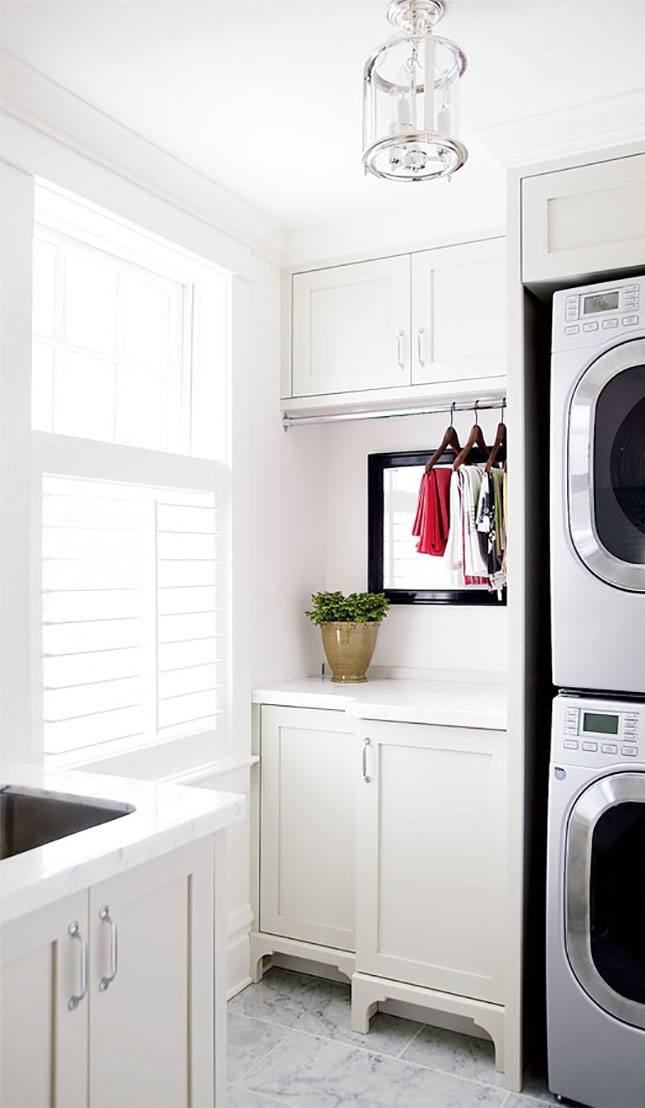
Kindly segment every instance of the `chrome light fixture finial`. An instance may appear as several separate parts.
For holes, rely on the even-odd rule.
[[[467,149],[455,136],[458,126],[458,83],[466,68],[466,57],[456,43],[434,35],[434,25],[445,13],[445,0],[391,0],[387,10],[387,19],[400,33],[370,54],[365,66],[363,88],[363,162],[366,172],[388,180],[420,181],[451,175],[467,161]]]

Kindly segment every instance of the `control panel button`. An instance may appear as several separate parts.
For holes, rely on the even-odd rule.
[[[579,749],[579,744],[578,740],[565,739],[563,745],[565,749]]]
[[[582,742],[582,750],[590,752],[598,752],[598,742]]]
[[[603,329],[614,329],[619,326],[619,322],[617,318],[610,318],[612,319],[607,319],[603,321],[602,325]]]
[[[565,334],[568,335],[578,334],[580,330],[579,325],[570,325],[565,327]]]
[[[601,748],[601,752],[605,754],[618,754],[618,745],[613,743],[604,743]]]
[[[636,326],[639,321],[639,317],[635,315],[627,315],[622,317],[622,326]]]
[[[638,747],[633,747],[621,746],[621,755],[629,757],[636,757],[638,754]]]
[[[596,321],[590,321],[583,324],[583,332],[593,332],[599,330],[599,323]],[[625,319],[623,319],[623,323],[625,323]]]

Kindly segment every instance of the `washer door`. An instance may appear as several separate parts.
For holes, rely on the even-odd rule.
[[[624,772],[605,777],[589,786],[574,804],[568,824],[565,857],[565,935],[568,958],[578,981],[592,999],[606,1011],[626,1023],[645,1029],[645,773]]]
[[[574,390],[569,415],[568,448],[568,501],[570,534],[579,556],[590,571],[609,584],[625,590],[645,592],[645,338],[622,343],[603,354],[588,367]]]

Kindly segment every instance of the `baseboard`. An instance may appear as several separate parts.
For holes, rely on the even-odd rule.
[[[253,913],[250,905],[245,905],[229,914],[227,921],[227,952],[226,956],[227,970],[227,995],[229,999],[248,985],[251,980],[249,973],[249,935],[253,919]]]

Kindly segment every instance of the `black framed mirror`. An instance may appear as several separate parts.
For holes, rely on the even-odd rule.
[[[465,605],[506,604],[508,590],[490,591],[487,586],[460,585],[460,573],[452,568],[445,557],[435,557],[418,553],[412,531],[422,473],[433,448],[427,448],[422,451],[404,451],[368,455],[368,591],[385,593],[392,604],[452,604]],[[469,460],[473,463],[481,463],[487,460],[474,447]],[[450,465],[455,457],[449,453],[439,458],[438,465]]]

